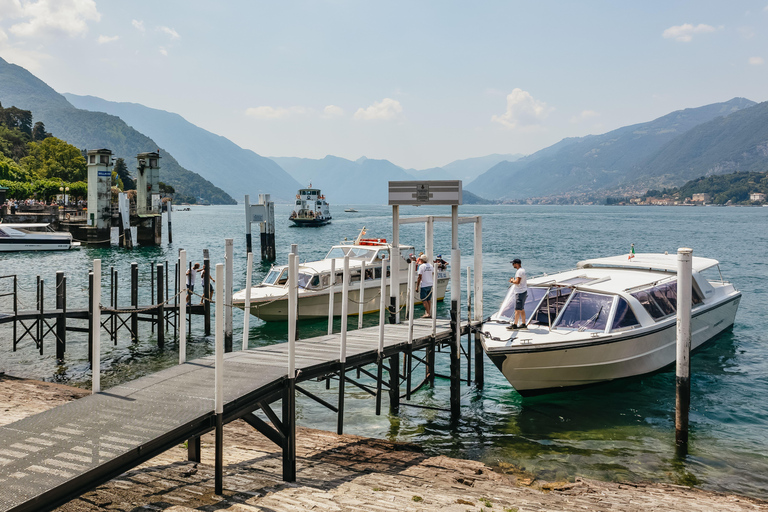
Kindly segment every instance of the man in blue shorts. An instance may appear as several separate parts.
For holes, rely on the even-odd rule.
[[[426,256],[422,255],[417,260],[418,270],[417,287],[420,291],[420,298],[424,307],[425,311],[423,318],[431,318],[432,314],[431,308],[432,304],[433,277],[434,271],[434,267],[428,263]]]
[[[521,265],[521,260],[516,258],[512,262],[513,266],[516,270],[515,276],[509,280],[512,283],[515,300],[515,308],[513,324],[507,327],[508,330],[521,329],[527,329],[524,305],[526,301],[528,289],[527,286],[527,275],[525,270]]]

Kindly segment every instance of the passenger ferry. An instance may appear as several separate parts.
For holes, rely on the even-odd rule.
[[[315,227],[324,225],[330,223],[332,219],[329,208],[329,205],[320,189],[312,188],[311,182],[309,187],[304,189],[299,190],[296,196],[295,206],[289,218],[296,226],[303,227]]]
[[[514,316],[514,295],[511,288],[498,311],[482,327],[482,343],[487,354],[516,390],[523,396],[559,391],[656,371],[675,362],[676,352],[677,254],[638,254],[628,260],[626,255],[581,261],[576,269],[529,279],[526,306],[527,329],[515,329],[510,326]],[[723,280],[709,280],[701,273],[716,266],[719,271],[719,262],[710,258],[692,257],[692,290],[691,345],[694,350],[733,325],[741,296],[731,283]]]
[[[350,315],[358,315],[359,303],[363,300],[363,314],[379,311],[382,261],[385,257],[387,264],[387,297],[389,297],[390,270],[392,265],[391,254],[396,255],[400,262],[400,304],[407,304],[408,260],[413,257],[414,247],[402,244],[396,249],[384,239],[362,238],[364,230],[356,240],[333,246],[324,259],[299,264],[298,319],[327,318],[329,314],[329,297],[333,292],[334,316],[341,316],[344,255],[350,255],[350,274],[348,311]],[[288,265],[272,266],[262,283],[251,288],[250,313],[265,321],[286,321],[288,317]],[[437,300],[443,301],[450,277],[447,271],[437,270]],[[233,306],[245,309],[245,289],[233,294]],[[360,288],[361,272],[364,264],[364,293],[361,299]],[[334,280],[331,286],[331,264],[334,260]],[[416,304],[421,304],[417,293]],[[410,277],[415,281],[416,274]]]

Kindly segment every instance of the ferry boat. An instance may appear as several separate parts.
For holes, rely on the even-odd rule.
[[[295,206],[289,218],[296,226],[303,227],[313,227],[322,226],[331,222],[332,217],[329,209],[329,205],[320,189],[312,188],[311,182],[309,187],[304,189],[299,190],[296,196]]]
[[[0,223],[0,252],[33,251],[67,250],[81,245],[73,240],[72,234],[68,232],[54,232],[48,223],[20,223],[14,224]]]
[[[575,269],[529,279],[526,306],[527,329],[511,329],[514,316],[515,298],[511,287],[498,311],[483,324],[481,340],[486,353],[516,390],[524,396],[560,391],[653,372],[673,363],[676,353],[677,254],[638,254],[628,259],[627,255],[581,261]],[[693,350],[733,325],[742,294],[731,284],[723,280],[708,280],[701,272],[719,266],[718,260],[693,256],[691,331]]]
[[[350,274],[348,315],[358,315],[360,301],[364,301],[363,314],[379,311],[380,301],[381,271],[382,258],[387,258],[387,296],[389,296],[390,270],[392,263],[390,259],[393,253],[400,258],[400,304],[406,304],[408,276],[408,259],[413,257],[414,247],[402,244],[396,249],[384,239],[362,238],[363,231],[356,240],[333,246],[324,259],[299,264],[298,319],[327,318],[329,314],[329,297],[332,290],[334,297],[334,316],[341,316],[344,255],[350,255]],[[288,265],[272,266],[262,283],[251,288],[250,313],[265,321],[286,321],[288,317],[287,297],[288,293]],[[443,301],[450,277],[445,270],[437,270],[437,301]],[[233,306],[245,309],[245,289],[233,294]],[[365,263],[364,290],[362,300],[360,294],[361,266]],[[335,260],[334,285],[330,285],[331,260]],[[417,293],[416,304],[421,304]],[[412,279],[416,280],[417,276],[413,274]]]

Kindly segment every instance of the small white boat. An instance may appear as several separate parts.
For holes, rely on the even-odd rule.
[[[363,300],[363,314],[379,311],[382,257],[386,257],[390,266],[390,253],[399,253],[401,269],[400,274],[400,303],[406,305],[408,276],[408,259],[414,251],[413,246],[400,245],[398,252],[384,239],[363,239],[362,234],[353,242],[346,242],[333,246],[323,260],[307,262],[299,264],[298,319],[327,318],[329,313],[330,281],[331,262],[335,259],[334,268],[335,277],[332,289],[334,296],[334,316],[340,316],[342,307],[343,259],[345,255],[350,255],[350,267],[349,304],[348,315],[358,315],[359,303]],[[288,317],[287,296],[288,266],[273,266],[261,284],[251,288],[250,313],[265,321],[286,321]],[[450,277],[448,272],[437,269],[437,300],[443,300]],[[245,289],[233,294],[233,306],[245,309]],[[361,270],[365,263],[364,289],[362,300],[360,292]],[[421,302],[417,295],[416,305]],[[388,279],[387,292],[389,297],[389,283]],[[388,266],[387,275],[389,279],[390,271]],[[415,274],[411,279],[416,280]]]
[[[348,208],[343,211],[349,213],[355,212],[357,212],[359,211],[353,208]]]
[[[329,208],[329,205],[320,189],[312,188],[311,182],[308,188],[299,190],[296,196],[295,207],[289,218],[296,226],[303,227],[316,227],[325,225],[330,223],[332,219]]]
[[[8,224],[2,223],[0,227],[0,252],[33,251],[67,250],[80,245],[73,241],[72,234],[67,232],[54,232],[48,223]]]
[[[508,330],[514,316],[514,298],[511,288],[498,311],[482,327],[482,343],[487,354],[517,391],[524,396],[553,392],[653,372],[675,362],[676,352],[677,254],[638,254],[630,260],[626,255],[579,262],[576,269],[529,279],[526,305],[527,330]],[[733,325],[741,296],[731,283],[721,280],[707,280],[701,272],[720,265],[715,259],[693,257],[693,276],[691,333],[693,350]]]

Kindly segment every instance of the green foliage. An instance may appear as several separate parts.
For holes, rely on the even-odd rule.
[[[27,155],[28,150],[27,145],[29,141],[29,137],[17,129],[9,128],[3,125],[0,125],[0,152],[1,154],[18,162],[22,158]]]
[[[28,147],[28,155],[21,159],[22,166],[39,178],[57,178],[67,181],[79,181],[87,178],[87,165],[85,159],[77,148],[55,137],[49,137],[40,142],[29,142]]]
[[[45,127],[43,121],[37,121],[34,126],[31,133],[31,137],[33,141],[41,141],[47,138],[52,136],[52,134],[45,131]]]
[[[117,158],[114,165],[114,171],[123,185],[121,190],[136,190],[136,183],[130,174],[124,159],[122,158]]]
[[[30,137],[32,133],[32,111],[20,109],[14,106],[4,109],[0,103],[0,124],[1,124],[11,129],[17,129]]]
[[[29,177],[28,173],[23,170],[15,161],[7,157],[0,155],[0,180],[21,181],[27,181]]]
[[[85,199],[87,196],[87,184],[81,181],[72,183],[61,182],[60,180],[12,181],[0,179],[0,186],[8,188],[7,195],[8,198],[22,200],[30,198],[41,200],[49,201],[62,192],[58,189],[61,187],[69,187],[69,194],[70,201],[75,201],[78,199]]]

